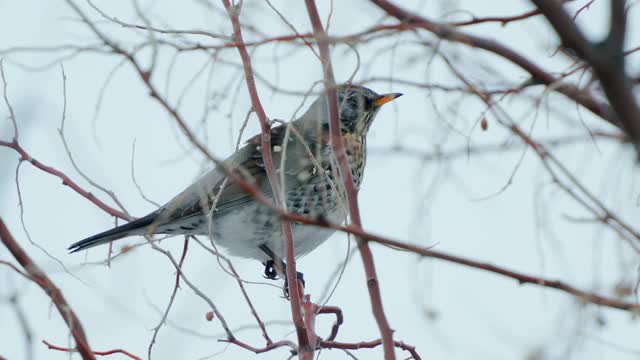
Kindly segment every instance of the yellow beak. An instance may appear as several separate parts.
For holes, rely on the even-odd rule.
[[[374,105],[378,107],[391,101],[403,95],[402,93],[388,93],[390,94],[386,94],[380,95],[380,97],[374,101]]]

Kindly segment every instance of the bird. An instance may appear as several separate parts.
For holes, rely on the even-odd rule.
[[[285,252],[280,217],[273,209],[258,201],[235,182],[218,166],[207,173],[161,207],[145,216],[74,243],[68,249],[72,253],[134,235],[150,236],[158,234],[179,235],[208,235],[231,255],[259,260],[265,267],[264,273],[267,278],[276,279],[279,273],[284,275],[286,266],[283,260]],[[282,123],[270,129],[272,156],[286,211],[337,224],[345,223],[348,212],[339,170],[331,145],[327,94],[323,93],[313,102],[302,116],[286,124]],[[339,114],[340,134],[343,141],[355,187],[359,189],[362,182],[366,163],[366,138],[373,121],[382,105],[400,97],[401,93],[379,94],[366,87],[350,84],[336,86]],[[261,191],[269,200],[275,201],[265,167],[262,148],[262,136],[258,134],[250,139],[240,148],[224,161],[224,165]],[[331,236],[336,230],[322,227],[292,223],[295,259],[308,254]],[[301,272],[297,277],[304,282]]]

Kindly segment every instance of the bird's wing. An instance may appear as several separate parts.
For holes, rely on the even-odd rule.
[[[203,176],[195,183],[167,203],[160,211],[159,224],[165,223],[197,215],[201,215],[209,209],[218,196],[215,213],[221,213],[229,211],[253,200],[253,197],[243,190],[236,182],[229,180],[222,189],[221,195],[218,194],[226,178],[226,174],[221,169],[216,168]],[[252,184],[269,197],[272,192],[268,181],[261,150],[261,134],[248,140],[246,144],[224,162],[230,169],[235,170],[245,180]],[[285,177],[286,189],[296,186],[302,180],[292,168],[298,168],[313,167],[309,154],[309,148],[295,134],[289,134],[285,160]],[[286,132],[286,126],[280,125],[271,129],[272,155],[275,167],[279,170],[283,155],[283,144]]]

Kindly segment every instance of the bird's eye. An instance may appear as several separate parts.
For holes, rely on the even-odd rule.
[[[366,98],[365,101],[365,109],[370,110],[374,108],[373,99],[369,98]]]

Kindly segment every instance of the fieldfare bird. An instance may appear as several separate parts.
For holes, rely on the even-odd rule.
[[[279,215],[246,192],[235,181],[230,181],[221,169],[216,168],[207,173],[196,182],[159,209],[141,218],[74,243],[68,249],[75,252],[133,235],[175,234],[212,236],[215,242],[228,250],[229,254],[260,260],[265,266],[265,275],[274,280],[277,275],[276,268],[284,272],[284,243]],[[318,98],[301,117],[285,125],[276,126],[271,129],[272,154],[287,211],[339,224],[344,222],[347,214],[342,182],[337,175],[339,170],[330,143],[327,98],[324,94]],[[361,185],[366,159],[366,137],[373,120],[382,105],[402,95],[398,93],[380,95],[365,87],[352,85],[342,85],[337,87],[341,132],[356,189]],[[261,146],[261,135],[256,135],[223,163],[258,189],[270,200],[274,198],[266,173]],[[295,257],[303,256],[316,248],[335,232],[331,229],[292,223]]]

